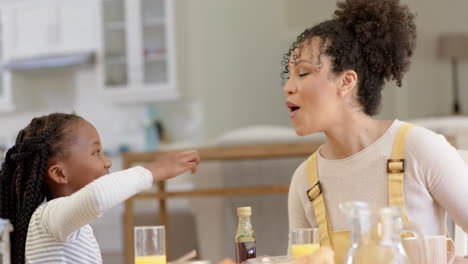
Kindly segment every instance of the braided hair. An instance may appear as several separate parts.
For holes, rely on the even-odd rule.
[[[48,159],[52,157],[58,156],[66,158],[68,154],[65,146],[75,138],[73,130],[69,127],[82,118],[76,115],[72,114],[56,113],[32,119],[29,125],[20,131],[16,139],[15,145],[7,151],[0,173],[0,217],[8,219],[12,222],[14,229],[11,235],[12,264],[23,264],[25,261],[25,246],[30,218],[38,206],[46,199],[48,191],[45,181],[45,177]]]
[[[415,15],[411,13],[407,5],[400,4],[400,0],[342,0],[337,3],[337,9],[334,13],[333,19],[325,21],[307,29],[299,35],[288,51],[284,54],[282,62],[283,70],[282,75],[283,81],[289,72],[289,59],[296,60],[304,46],[309,45],[313,37],[318,37],[321,41],[318,58],[319,68],[321,67],[320,56],[324,54],[330,56],[332,64],[331,69],[333,73],[338,74],[346,70],[355,70],[358,75],[358,100],[364,113],[371,116],[377,114],[381,100],[381,92],[386,81],[395,80],[397,85],[401,87],[404,74],[408,71],[411,57],[415,49],[416,35]]]

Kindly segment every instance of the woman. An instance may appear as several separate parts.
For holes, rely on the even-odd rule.
[[[400,86],[404,75],[409,68],[410,58],[415,49],[416,29],[413,15],[406,5],[400,4],[398,0],[345,0],[338,3],[333,19],[324,22],[307,29],[298,37],[284,57],[283,64],[285,68],[283,74],[287,76],[284,92],[291,119],[297,134],[301,136],[321,131],[326,134],[326,142],[315,154],[297,168],[291,183],[288,202],[290,228],[319,226],[322,244],[332,246],[336,252],[336,263],[341,263],[349,244],[343,230],[347,229],[346,219],[337,206],[340,202],[352,200],[363,200],[374,206],[399,206],[403,209],[404,217],[418,224],[426,235],[446,235],[446,211],[450,214],[458,225],[468,232],[468,212],[465,208],[468,201],[468,172],[467,167],[454,148],[440,135],[421,127],[414,126],[398,120],[378,120],[373,117],[378,111],[381,99],[381,92],[386,81],[393,80]]]

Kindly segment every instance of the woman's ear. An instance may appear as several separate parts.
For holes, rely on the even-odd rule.
[[[54,182],[58,184],[67,184],[69,180],[68,179],[60,163],[55,163],[57,164],[50,165],[47,170],[47,176]]]
[[[342,97],[344,97],[349,94],[353,94],[353,92],[355,89],[357,85],[358,80],[358,76],[356,72],[353,70],[345,70],[341,75],[338,91],[339,95]]]

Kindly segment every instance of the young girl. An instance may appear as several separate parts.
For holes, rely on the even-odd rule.
[[[77,115],[56,113],[33,119],[29,125],[19,132],[14,146],[7,151],[0,175],[0,217],[9,219],[15,227],[12,236],[12,264],[35,263],[102,263],[100,250],[89,223],[99,217],[104,211],[113,207],[139,192],[151,187],[153,182],[172,178],[188,170],[195,172],[199,162],[198,153],[193,150],[169,153],[157,161],[148,164],[109,174],[112,163],[104,154],[98,132],[90,123]]]
[[[406,5],[401,4],[399,0],[345,0],[339,1],[333,18],[307,29],[299,35],[284,58],[284,74],[288,77],[284,91],[292,122],[298,135],[305,135],[321,131],[326,134],[326,142],[318,151],[296,169],[290,185],[288,206],[290,228],[319,227],[322,245],[333,246],[337,263],[342,263],[350,244],[347,221],[338,206],[341,202],[356,200],[364,201],[376,207],[397,206],[402,209],[404,219],[417,223],[427,235],[445,235],[447,230],[445,223],[447,212],[451,215],[457,224],[468,232],[468,191],[468,169],[456,150],[440,135],[426,129],[397,120],[379,120],[373,117],[379,110],[382,90],[386,81],[395,80],[400,87],[404,75],[409,68],[410,58],[414,51],[416,39],[414,16]]]

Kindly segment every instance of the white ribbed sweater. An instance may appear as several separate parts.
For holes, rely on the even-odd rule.
[[[38,207],[32,216],[29,225],[26,243],[25,257],[28,264],[44,263],[71,263],[75,264],[86,263],[101,264],[102,260],[100,250],[89,223],[98,218],[105,211],[119,204],[139,192],[151,187],[153,181],[151,172],[141,166],[105,175],[92,182],[72,195],[55,199],[45,203]]]
[[[450,214],[458,225],[468,232],[468,168],[455,149],[448,143],[444,137],[422,127],[412,127],[409,132],[405,144],[406,171],[404,175],[404,184],[405,206],[410,220],[420,225],[426,235],[444,235],[446,231],[446,211]],[[336,160],[328,160],[318,154],[318,172],[331,225],[333,231],[348,229],[345,216],[339,211],[338,204],[345,201],[360,200],[379,207],[388,206],[388,175],[386,171],[386,162],[390,157],[395,137],[399,127],[405,122],[395,120],[389,129],[376,141],[358,153],[348,158]],[[305,163],[302,163],[295,172],[291,182],[288,201],[289,228],[308,227],[317,227],[312,206],[306,195],[308,187],[305,170]]]

